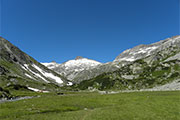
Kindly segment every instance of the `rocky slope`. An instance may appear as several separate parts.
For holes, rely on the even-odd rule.
[[[115,66],[119,68],[113,71],[109,72],[105,72],[89,80],[85,80],[83,81],[78,84],[74,85],[74,88],[83,89],[97,89],[101,90],[110,89],[116,89],[120,90],[131,89],[129,90],[136,89],[140,89],[151,88],[159,86],[166,84],[169,84],[175,80],[178,84],[178,80],[180,76],[180,60],[179,56],[180,52],[180,36],[174,36],[176,37],[169,38],[165,40],[149,45],[141,45],[125,51],[122,53],[111,63],[110,64]]]
[[[60,64],[56,63],[57,62],[45,63],[41,63],[50,69],[54,70],[55,71],[61,75],[67,78],[67,79],[72,81],[75,82],[81,81],[81,76],[83,80],[85,77],[86,76],[90,78],[91,78],[89,74],[88,76],[86,72],[91,71],[91,69],[93,69],[103,64],[94,60],[89,59],[78,56],[74,60],[70,60],[64,63]]]
[[[140,45],[135,47],[131,49],[129,49],[125,51],[115,58],[114,62],[127,61],[131,61],[131,62],[136,60],[144,58],[152,55],[156,55],[159,51],[160,52],[162,53],[165,49],[166,51],[164,52],[170,52],[166,49],[171,50],[175,48],[173,47],[179,47],[180,43],[179,42],[180,36],[174,36],[174,37],[159,41],[159,42],[148,45]]]
[[[1,37],[0,38],[0,82],[0,86],[5,87],[13,84],[16,85],[18,84],[26,86],[33,87],[41,89],[45,89],[49,87],[57,86],[61,86],[69,83],[68,82],[65,78],[64,78],[55,72],[51,70],[44,66],[28,55],[20,50],[20,49],[16,47],[8,41]]]

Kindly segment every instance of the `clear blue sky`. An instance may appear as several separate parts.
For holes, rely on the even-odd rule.
[[[1,13],[0,18],[0,32],[2,36],[36,59],[41,62],[47,62],[56,61],[60,63],[64,62],[70,59],[73,59],[77,56],[82,56],[102,62],[108,62],[114,60],[116,56],[125,50],[140,44],[149,44],[179,34],[179,4],[180,4],[179,0],[0,0]]]

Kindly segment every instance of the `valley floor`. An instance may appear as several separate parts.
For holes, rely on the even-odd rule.
[[[104,94],[102,95],[96,92],[67,92],[63,95],[58,95],[54,93],[39,93],[39,97],[35,97],[31,99],[25,99],[17,101],[12,102],[0,103],[0,120],[180,120],[180,91],[154,91],[152,92],[148,91],[145,92],[135,92],[112,94]]]

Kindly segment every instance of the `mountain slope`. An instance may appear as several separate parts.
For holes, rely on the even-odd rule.
[[[125,51],[118,56],[111,64],[118,66],[118,69],[110,72],[104,72],[103,74],[99,75],[96,77],[89,80],[85,80],[81,82],[78,84],[74,85],[75,88],[84,89],[97,89],[101,90],[110,89],[116,89],[121,90],[130,89],[140,89],[151,88],[162,85],[171,83],[173,81],[180,82],[178,79],[180,78],[180,61],[179,57],[180,53],[180,36],[174,36],[176,37],[169,38],[163,41],[158,42],[150,45],[141,45]],[[179,88],[177,89],[180,89],[180,85]]]
[[[81,80],[79,76],[82,75],[84,76],[85,75],[85,71],[90,71],[92,69],[97,67],[98,66],[102,64],[103,63],[98,62],[94,60],[92,60],[78,56],[75,60],[70,60],[64,63],[60,64],[54,62],[48,63],[41,63],[44,65],[50,69],[51,69],[55,71],[65,77],[69,80],[73,81],[74,82],[82,81]],[[84,77],[83,78],[84,80]]]
[[[148,56],[150,56],[154,54],[158,54],[156,53],[161,52],[165,50],[170,49],[170,50],[174,48],[172,47],[180,47],[177,45],[180,45],[179,41],[180,37],[178,36],[174,36],[174,37],[159,41],[159,42],[148,45],[140,45],[135,47],[131,49],[126,50],[118,56],[116,58],[114,61],[114,62],[127,61],[131,61],[131,62],[136,60],[144,58]],[[168,52],[167,50],[166,52]]]
[[[20,50],[20,49],[16,47],[8,41],[1,37],[0,38],[0,77],[1,81],[0,82],[0,86],[4,86],[2,87],[8,86],[14,84],[18,84],[27,86],[34,87],[41,89],[45,89],[46,87],[57,86],[55,85],[61,86],[68,83],[68,81],[64,78],[55,72],[49,69],[41,64],[25,53]]]

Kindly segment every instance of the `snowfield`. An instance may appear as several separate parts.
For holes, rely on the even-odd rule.
[[[39,78],[40,78],[46,82],[49,83],[49,81],[48,81],[42,76],[40,74],[36,73],[30,69],[28,64],[24,64],[25,67],[21,67],[23,68],[27,71],[31,72],[32,74]]]
[[[45,91],[34,88],[30,87],[28,87],[28,89],[33,91],[36,92],[49,93],[49,91]]]
[[[40,68],[34,64],[32,66],[38,70],[42,75],[43,73],[43,76],[53,79],[58,83],[62,84],[64,82],[61,80],[62,79],[56,76],[51,73],[49,73],[44,71]]]
[[[78,66],[85,65],[83,66],[93,67],[98,65],[102,63],[96,61],[84,58],[81,59],[74,60],[70,60],[68,61],[63,65],[66,65],[64,66],[68,68],[71,67]]]
[[[85,70],[89,70],[94,68],[97,67],[97,66],[103,64],[99,62],[97,62],[97,61],[85,58],[80,58],[78,59],[70,60],[64,63],[60,64],[54,62],[48,63],[40,63],[42,64],[49,68],[50,69],[54,70],[55,71],[61,75],[65,77],[69,80],[73,80],[78,74]]]
[[[49,78],[55,80],[57,83],[62,84],[63,82],[60,77],[56,76],[51,73],[46,72],[36,65],[34,64],[32,64],[32,68],[33,67],[38,71],[42,74],[40,74],[35,72],[30,69],[28,64],[24,64],[24,66],[21,66],[23,69],[30,72],[37,77],[42,79],[43,80],[48,83],[51,83],[44,78]],[[25,74],[26,76],[32,79],[35,79],[33,77],[26,73]]]

